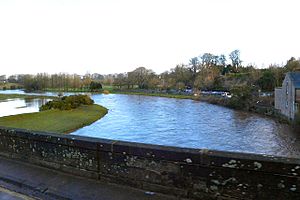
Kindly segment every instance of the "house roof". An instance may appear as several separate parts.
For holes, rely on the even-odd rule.
[[[288,72],[287,74],[291,79],[293,83],[295,86],[295,88],[300,89],[300,72]]]

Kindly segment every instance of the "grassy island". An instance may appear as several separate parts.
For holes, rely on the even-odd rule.
[[[107,113],[107,109],[99,105],[94,104],[92,105],[83,105],[75,109],[71,110],[60,110],[56,109],[52,110],[48,110],[34,113],[30,113],[8,116],[0,118],[0,126],[18,128],[26,129],[30,130],[51,132],[62,133],[69,133],[73,131],[83,127],[91,124],[101,118]]]
[[[39,109],[43,111],[32,113],[28,113],[16,115],[1,117],[0,120],[0,126],[6,127],[26,129],[28,130],[41,131],[61,133],[69,133],[83,127],[91,124],[101,118],[107,113],[107,109],[99,105],[94,104],[94,101],[85,95],[76,95],[68,97],[58,98],[54,100],[49,102],[45,105]],[[0,100],[2,96],[3,100],[10,98],[21,98],[21,96],[7,95],[0,95]],[[39,99],[39,96],[34,97]]]

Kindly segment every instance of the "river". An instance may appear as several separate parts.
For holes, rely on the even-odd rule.
[[[184,99],[174,99],[158,97],[153,97],[133,95],[111,94],[108,95],[96,94],[91,96],[96,103],[108,108],[109,112],[105,117],[90,125],[82,128],[70,134],[85,136],[110,139],[163,145],[183,147],[232,151],[284,156],[293,157],[299,157],[300,153],[300,138],[289,126],[279,123],[272,119],[255,114],[230,109],[223,107],[202,102]],[[47,93],[47,95],[56,95],[56,93]]]

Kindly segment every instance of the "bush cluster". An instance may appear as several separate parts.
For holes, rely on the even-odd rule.
[[[253,99],[253,95],[254,89],[250,86],[236,86],[232,88],[230,92],[233,94],[232,98],[230,98],[228,105],[230,107],[236,109],[245,110],[249,110],[251,106]]]
[[[95,91],[103,89],[102,88],[102,84],[100,82],[96,82],[92,81],[90,84],[90,87],[89,87],[91,91]]]
[[[40,107],[40,111],[50,110],[50,109],[69,110],[74,109],[82,105],[92,105],[94,102],[89,96],[85,95],[72,95],[70,96],[65,96],[58,100],[53,100],[48,102],[44,105]]]

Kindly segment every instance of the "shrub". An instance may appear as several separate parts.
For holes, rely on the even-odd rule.
[[[65,110],[69,110],[74,109],[82,105],[92,105],[94,102],[89,96],[85,95],[73,95],[69,96],[65,96],[58,100],[55,100],[47,102],[46,104],[40,107],[40,111],[48,110],[53,109]]]
[[[236,86],[230,91],[233,95],[232,97],[229,101],[229,107],[237,109],[245,110],[249,110],[251,103],[253,99],[253,91],[252,87],[248,86]]]
[[[103,90],[103,94],[108,94],[111,93],[107,90]]]
[[[102,88],[102,84],[100,82],[96,82],[92,81],[90,84],[90,87],[89,87],[91,91],[95,91],[103,89]]]

